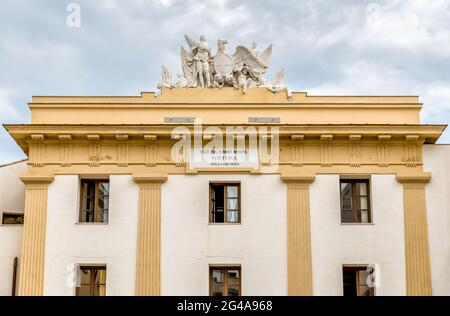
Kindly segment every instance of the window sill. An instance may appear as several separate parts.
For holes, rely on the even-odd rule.
[[[96,222],[76,222],[75,225],[88,225],[86,226],[94,225],[92,226],[99,225],[107,225],[110,223]]]
[[[243,224],[240,222],[238,223],[208,223],[208,225],[215,226],[219,226],[228,225],[232,226],[241,225]]]
[[[356,225],[367,226],[371,226],[376,224],[374,223],[340,223],[340,225],[347,226],[347,225],[350,226]]]
[[[0,227],[5,226],[10,227],[19,226],[23,226],[23,224],[0,224]]]

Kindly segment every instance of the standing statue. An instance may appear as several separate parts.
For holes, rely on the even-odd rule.
[[[209,67],[209,64],[211,60],[211,51],[208,46],[208,43],[204,35],[202,35],[199,42],[193,40],[189,36],[185,35],[186,40],[190,48],[190,52],[185,51],[182,46],[182,59],[184,76],[189,81],[189,87],[211,87],[211,75]]]

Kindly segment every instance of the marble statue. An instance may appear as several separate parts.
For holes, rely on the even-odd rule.
[[[264,75],[266,74],[270,63],[272,52],[272,45],[269,45],[261,54],[258,50],[258,44],[254,41],[250,49],[242,45],[237,46],[234,54],[229,54],[227,51],[228,40],[224,39],[217,39],[217,52],[213,56],[207,41],[206,37],[202,35],[197,42],[190,37],[185,35],[189,50],[181,46],[181,54],[182,74],[178,74],[174,80],[166,67],[162,67],[162,80],[158,85],[158,90],[155,94],[160,96],[162,88],[215,88],[232,87],[235,89],[242,89],[243,93],[246,93],[248,88],[265,88],[275,93],[287,89],[284,83],[285,77],[285,73],[284,68],[279,72],[270,80],[265,79]]]

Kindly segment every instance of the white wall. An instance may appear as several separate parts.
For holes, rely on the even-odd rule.
[[[340,217],[340,192],[338,175],[318,175],[310,188],[313,278],[314,295],[342,295],[343,291],[342,276],[342,264],[378,264],[380,268],[378,272],[381,276],[381,287],[376,289],[376,295],[405,295],[405,272],[403,216],[403,190],[401,184],[396,181],[394,175],[373,175],[371,179],[372,214],[373,224],[341,224]]]
[[[162,295],[209,295],[209,264],[240,264],[242,271],[242,295],[287,295],[287,247],[286,224],[286,186],[280,179],[279,175],[219,175],[171,175],[162,188]],[[241,181],[242,224],[209,224],[209,181]]]
[[[432,179],[426,186],[426,197],[427,213],[428,229],[430,249],[430,257],[433,295],[450,295],[450,204],[450,145],[424,145],[423,153],[424,171],[432,172]]]
[[[0,296],[11,296],[12,287],[13,267],[14,257],[18,257],[20,261],[21,246],[22,234],[22,225],[0,225]],[[18,272],[16,285],[18,285],[18,280],[19,274]],[[16,289],[17,292],[17,286]]]
[[[135,266],[137,233],[138,187],[129,175],[110,175],[110,201],[109,224],[77,224],[79,212],[79,177],[72,175],[56,176],[54,182],[49,185],[48,200],[47,227],[45,254],[44,295],[74,295],[75,289],[67,286],[67,280],[70,275],[66,268],[75,263],[90,264],[107,264],[107,278],[106,295],[134,295],[135,289]]]
[[[24,209],[25,193],[25,185],[19,180],[19,175],[27,170],[27,161],[22,161],[16,163],[0,166],[0,212],[5,211],[14,212],[18,212],[23,213]]]
[[[25,191],[25,187],[19,178],[19,174],[27,170],[27,166],[25,161],[6,165],[0,167],[0,296],[7,296],[11,295],[12,286],[13,264],[14,257],[20,258],[22,234],[22,225],[1,225],[2,212],[16,212],[23,213],[24,209]]]

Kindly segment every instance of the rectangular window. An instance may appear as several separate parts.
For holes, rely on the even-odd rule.
[[[240,223],[240,183],[210,183],[210,223]]]
[[[234,267],[210,267],[210,296],[241,296],[241,268],[238,266]]]
[[[76,289],[76,296],[105,296],[106,292],[106,266],[79,266],[79,284]]]
[[[22,213],[3,213],[2,220],[2,224],[8,225],[12,225],[23,224],[24,222],[24,214]]]
[[[340,179],[341,205],[341,223],[371,223],[370,204],[370,197],[369,180],[354,179],[352,180],[344,179],[346,180]]]
[[[343,266],[343,296],[374,296],[374,287],[367,284],[367,280],[371,277],[370,274],[371,272],[367,270],[367,266]]]
[[[79,221],[82,222],[99,222],[106,223],[108,222],[109,200],[109,180],[85,179],[81,179],[81,203]]]

